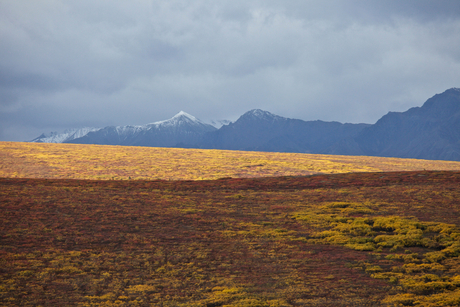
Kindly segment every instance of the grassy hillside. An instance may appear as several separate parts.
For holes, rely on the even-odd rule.
[[[406,172],[402,173],[361,173],[289,178],[229,179],[210,181],[100,181],[21,179],[1,179],[1,264],[0,301],[3,306],[41,305],[46,306],[78,305],[83,306],[389,306],[400,304],[420,306],[456,306],[460,304],[460,208],[457,203],[460,198],[460,172]]]
[[[9,142],[0,142],[0,177],[14,178],[99,179],[189,180],[204,179],[217,179],[225,177],[242,178],[280,176],[293,176],[323,173],[374,172],[426,170],[460,170],[460,162],[389,158],[283,153],[251,152],[189,149],[110,146],[59,144],[48,144]]]

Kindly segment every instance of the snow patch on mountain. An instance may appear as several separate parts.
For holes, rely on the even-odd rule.
[[[100,130],[102,128],[84,127],[86,128],[68,129],[66,130],[62,133],[55,132],[51,132],[46,134],[45,133],[34,139],[30,142],[47,143],[61,143],[85,136],[88,133]]]
[[[211,120],[208,124],[212,125],[213,126],[218,129],[220,129],[222,126],[231,124],[233,122],[229,120]]]
[[[139,132],[148,129],[146,126],[133,126],[130,125],[126,126],[119,126],[115,127],[116,132],[120,135],[127,135]]]

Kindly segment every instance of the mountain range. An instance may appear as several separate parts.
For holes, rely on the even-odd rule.
[[[171,147],[257,151],[312,153],[350,155],[361,155],[460,161],[460,88],[452,88],[430,98],[420,107],[415,107],[403,112],[390,112],[373,124],[345,124],[337,122],[314,121],[286,118],[258,109],[247,112],[234,122],[222,121],[208,124],[182,111],[170,119],[141,126],[112,126],[101,128],[88,128],[69,130],[61,134],[55,133],[41,135],[31,142],[45,142],[114,145],[162,147]]]

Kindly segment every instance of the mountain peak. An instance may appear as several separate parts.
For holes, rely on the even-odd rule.
[[[243,114],[240,118],[243,119],[251,119],[266,120],[283,119],[283,117],[270,113],[270,112],[259,109],[254,109],[252,110],[247,112]]]
[[[183,111],[180,111],[180,112],[173,116],[172,119],[174,119],[182,117],[186,117],[191,120],[194,121],[200,121],[197,118]]]
[[[150,127],[152,125],[157,126],[172,126],[187,122],[188,123],[205,124],[200,121],[200,120],[193,116],[183,111],[181,111],[175,115],[171,118],[166,120],[159,121],[149,124]]]
[[[246,113],[246,114],[258,117],[261,117],[269,115],[270,116],[274,116],[273,114],[267,111],[266,111],[259,109],[254,109],[247,112]]]
[[[451,88],[441,93],[435,95],[429,99],[423,104],[422,109],[429,112],[433,112],[438,113],[443,116],[451,115],[455,113],[460,111],[460,88]]]

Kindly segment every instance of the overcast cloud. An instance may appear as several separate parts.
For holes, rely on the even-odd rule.
[[[87,126],[100,127],[111,125],[139,125],[169,118],[182,110],[205,121],[213,119],[236,119],[248,110],[260,108],[282,116],[307,120],[373,123],[389,111],[404,111],[411,107],[420,106],[426,99],[451,87],[460,87],[460,0],[371,1],[331,0],[324,1],[210,0],[177,1],[57,0],[0,0],[0,141],[25,141],[37,137],[40,133]]]

